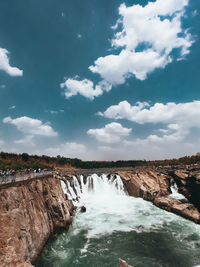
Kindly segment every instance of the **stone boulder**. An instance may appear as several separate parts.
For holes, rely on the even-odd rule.
[[[135,266],[127,265],[129,264],[125,261],[119,258],[119,267],[133,267]]]

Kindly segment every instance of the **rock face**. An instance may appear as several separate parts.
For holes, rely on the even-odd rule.
[[[170,173],[171,175],[174,179],[178,186],[179,190],[180,194],[181,193],[192,203],[200,210],[200,194],[199,196],[200,188],[200,173],[199,171],[175,170]]]
[[[73,207],[70,201],[67,201],[60,185],[60,181],[53,178],[46,178],[44,179],[36,179],[31,181],[27,181],[16,186],[11,186],[6,188],[0,189],[0,239],[0,266],[12,267],[19,266],[32,266],[31,262],[35,260],[41,251],[51,234],[60,228],[68,228],[71,222],[71,218],[70,213],[72,213]]]
[[[170,178],[167,176],[161,175],[157,172],[149,169],[150,170],[140,170],[133,172],[124,172],[122,171],[117,173],[121,176],[129,194],[130,195],[136,197],[141,197],[146,200],[151,201],[153,201],[155,197],[168,195],[171,193],[170,186]]]
[[[129,266],[127,262],[121,259],[119,259],[119,267],[134,267],[130,265]]]
[[[150,170],[139,170],[127,172],[117,172],[121,177],[128,192],[132,196],[137,197],[141,197],[145,200],[150,201],[155,205],[167,211],[172,212],[196,223],[200,224],[200,213],[198,209],[200,202],[198,193],[200,189],[200,175],[196,173],[196,175],[190,175],[186,172],[180,171],[169,172],[168,176],[161,173],[158,171],[148,169]],[[179,188],[180,193],[186,196],[186,198],[192,203],[183,203],[179,200],[174,199],[168,197],[171,192],[170,185],[170,179],[174,178]]]

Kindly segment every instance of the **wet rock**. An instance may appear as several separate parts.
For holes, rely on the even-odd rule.
[[[81,206],[80,208],[80,212],[85,213],[86,211],[86,207],[85,206]]]
[[[200,189],[200,171],[194,171],[196,172],[191,171],[177,170],[171,173],[172,176],[176,182],[180,193],[184,195],[189,201],[195,205],[195,207],[199,209],[200,211],[200,199],[199,195]]]
[[[129,264],[125,261],[119,258],[119,267],[133,267],[135,266],[127,265]]]
[[[199,209],[196,209],[194,205],[190,203],[183,203],[179,200],[177,200],[165,197],[159,197],[154,200],[154,204],[159,207],[167,211],[172,212],[178,215],[195,222],[199,224],[200,222],[200,214],[198,210]]]
[[[167,211],[172,212],[196,223],[200,224],[200,199],[199,195],[200,189],[200,172],[193,173],[185,170],[169,170],[167,175],[167,170],[163,176],[159,171],[148,169],[143,169],[143,170],[120,172],[118,173],[121,177],[128,192],[131,196],[144,198],[143,199],[151,202],[155,205]],[[177,200],[167,196],[171,193],[170,182],[173,177],[179,189],[179,193],[183,194],[190,202]]]
[[[167,176],[161,176],[158,172],[151,170],[140,170],[136,172],[124,172],[122,171],[118,173],[121,177],[124,183],[129,194],[130,195],[136,197],[141,197],[146,200],[151,201],[157,196],[163,196],[168,195],[171,193],[170,186],[170,178]]]

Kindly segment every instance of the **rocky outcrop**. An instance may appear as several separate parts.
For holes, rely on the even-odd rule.
[[[0,266],[12,267],[19,266],[32,266],[31,264],[37,257],[41,251],[49,237],[59,228],[67,228],[71,223],[71,217],[70,215],[73,211],[73,207],[71,202],[66,200],[65,196],[60,185],[60,181],[54,178],[46,178],[44,179],[39,179],[23,182],[15,186],[10,186],[6,188],[0,189],[0,226]]]
[[[173,170],[175,171],[171,171],[170,174],[174,179],[179,189],[179,192],[183,194],[189,201],[195,205],[195,207],[199,209],[200,211],[200,198],[199,194],[200,190],[200,172],[198,171],[178,170]]]
[[[200,213],[198,209],[197,209],[199,202],[200,197],[196,194],[200,191],[200,175],[196,173],[196,174],[190,175],[186,172],[181,171],[167,172],[164,174],[155,170],[147,169],[145,170],[138,170],[127,172],[117,172],[121,177],[128,192],[131,196],[144,198],[143,199],[151,202],[155,205],[167,211],[172,212],[196,223],[200,224]],[[172,178],[174,178],[179,188],[180,193],[186,196],[186,198],[191,201],[185,204],[182,201],[168,197],[171,192],[170,186],[170,182]]]
[[[170,178],[155,171],[148,169],[150,170],[140,170],[133,172],[122,172],[124,171],[118,172],[124,183],[129,194],[130,195],[136,197],[141,197],[146,200],[151,201],[153,201],[155,197],[168,195],[171,193],[170,186]]]
[[[160,208],[164,209],[165,210],[176,214],[186,219],[188,219],[198,224],[200,224],[200,214],[198,210],[193,204],[189,203],[183,203],[180,201],[175,199],[164,197],[158,197],[154,199],[153,203]]]
[[[119,258],[119,267],[134,267],[130,265],[129,266],[127,262]]]

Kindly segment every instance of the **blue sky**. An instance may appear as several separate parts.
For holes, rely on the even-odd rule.
[[[107,0],[95,0],[41,1],[37,0],[5,1],[1,0],[0,6],[0,150],[14,152],[26,152],[34,154],[63,155],[67,157],[78,157],[84,159],[110,160],[123,159],[156,159],[178,157],[184,155],[190,155],[200,151],[200,105],[199,88],[200,76],[199,47],[200,25],[199,15],[200,9],[200,1],[178,0],[133,1]]]

